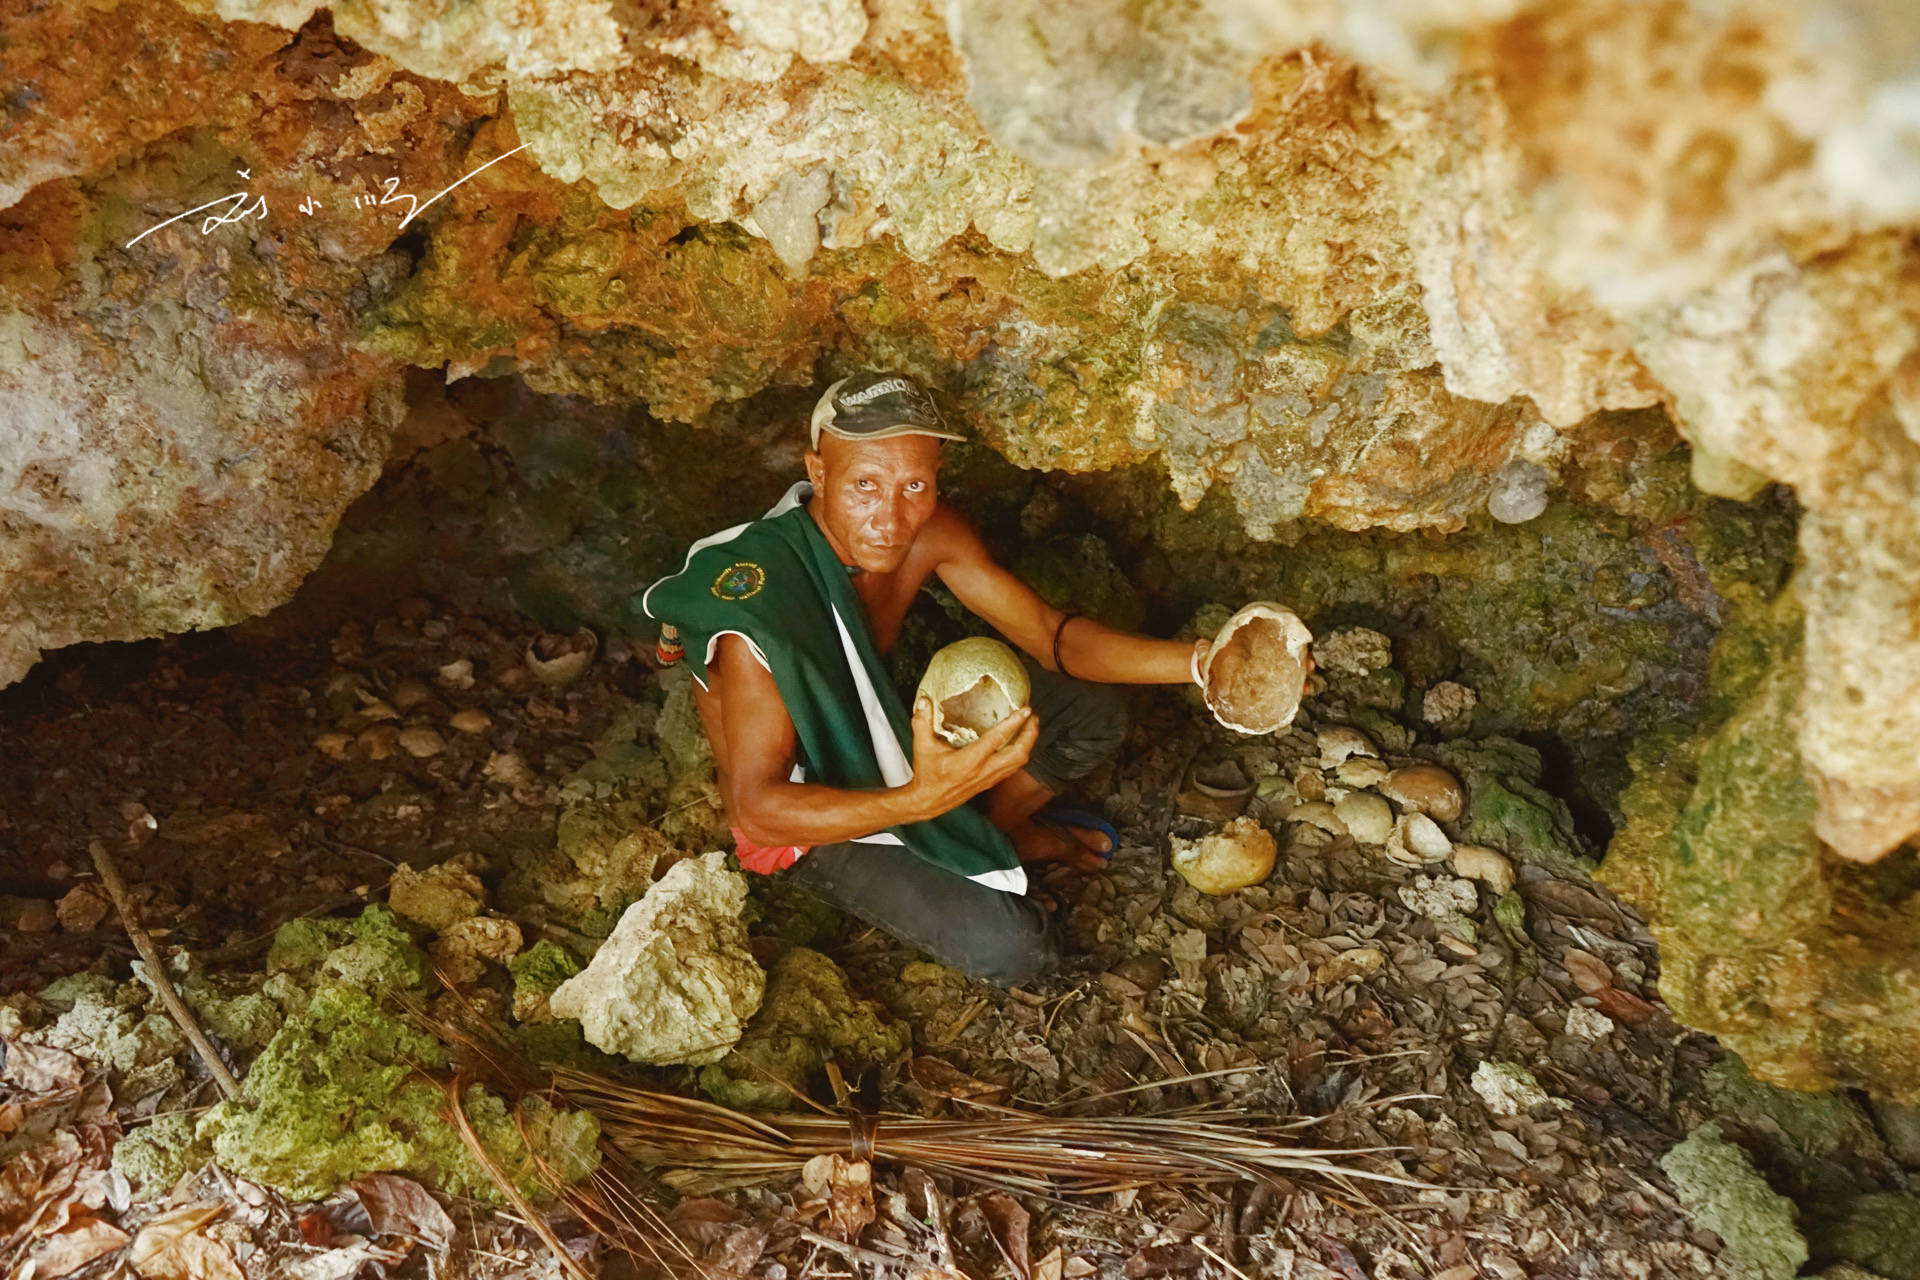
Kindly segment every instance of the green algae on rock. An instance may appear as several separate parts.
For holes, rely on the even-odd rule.
[[[440,1085],[421,1073],[446,1067],[446,1052],[436,1040],[385,1010],[367,992],[335,982],[317,989],[302,1014],[290,1019],[249,1068],[239,1096],[216,1105],[198,1123],[195,1140],[208,1144],[220,1166],[303,1199],[323,1197],[364,1172],[402,1171],[445,1193],[496,1201],[500,1195],[447,1116],[449,1101]],[[538,1198],[547,1195],[530,1152],[504,1101],[479,1086],[467,1088],[464,1104],[483,1143],[522,1193]],[[597,1159],[597,1122],[584,1112],[545,1116],[538,1127],[527,1117],[540,1156],[557,1169],[589,1172]]]
[[[1898,1100],[1920,1100],[1920,1064],[1911,1049],[1920,1033],[1920,897],[1898,858],[1872,872],[1837,859],[1814,834],[1815,796],[1799,750],[1804,664],[1798,594],[1790,588],[1771,603],[1735,615],[1714,651],[1708,716],[1693,736],[1650,740],[1635,754],[1636,777],[1623,799],[1631,820],[1615,836],[1600,877],[1647,911],[1662,954],[1661,993],[1681,1020],[1719,1036],[1764,1082],[1808,1091],[1850,1086]]]
[[[296,919],[280,927],[268,952],[266,967],[270,975],[288,973],[305,982],[338,981],[367,991],[387,987],[418,987],[426,981],[431,971],[429,960],[393,911],[381,904],[369,904],[356,919]]]
[[[548,1007],[548,999],[558,986],[581,971],[582,963],[569,951],[548,939],[540,939],[507,961],[507,968],[514,981],[512,1016],[521,1022],[545,1022],[553,1017]]]
[[[803,1096],[829,1060],[849,1075],[891,1061],[906,1049],[911,1035],[905,1026],[886,1017],[877,1005],[851,994],[845,973],[824,954],[799,946],[789,948],[772,967],[761,1007],[749,1022],[744,1036],[724,1060],[701,1069],[699,1087],[720,1104],[743,1109],[783,1109],[793,1104],[796,1092]]]
[[[1861,1195],[1821,1213],[1808,1229],[1814,1256],[1843,1259],[1869,1269],[1886,1280],[1920,1280],[1920,1192],[1909,1190]]]
[[[212,1145],[199,1139],[196,1132],[197,1117],[182,1111],[160,1115],[123,1136],[113,1147],[112,1166],[128,1179],[134,1201],[147,1201],[166,1195],[180,1179],[213,1159]]]
[[[1751,1280],[1793,1280],[1809,1257],[1808,1244],[1795,1226],[1792,1202],[1773,1191],[1755,1170],[1744,1150],[1722,1139],[1719,1125],[1710,1122],[1699,1127],[1662,1157],[1661,1165],[1673,1182],[1680,1199],[1696,1222],[1719,1235],[1727,1246],[1722,1259]]]

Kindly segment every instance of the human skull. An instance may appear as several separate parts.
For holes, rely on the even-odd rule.
[[[932,657],[918,687],[915,698],[926,697],[931,700],[934,733],[955,747],[968,745],[1030,700],[1029,676],[1012,648],[990,637],[970,637],[944,647]]]
[[[1241,817],[1212,833],[1195,840],[1172,837],[1170,855],[1175,870],[1197,890],[1212,895],[1224,895],[1264,881],[1272,872],[1277,856],[1276,841],[1270,833],[1251,817]]]
[[[1270,733],[1289,724],[1296,714],[1306,675],[1306,650],[1314,637],[1292,611],[1271,602],[1253,602],[1232,616],[1216,635],[1202,668],[1203,687],[1208,707],[1223,726],[1248,734]]]

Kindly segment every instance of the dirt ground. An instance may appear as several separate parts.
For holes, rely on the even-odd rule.
[[[944,1063],[938,1094],[1075,1113],[1167,1114],[1200,1102],[1313,1118],[1316,1144],[1384,1149],[1368,1165],[1433,1187],[1352,1192],[1313,1178],[1204,1189],[1157,1185],[1080,1198],[1012,1197],[878,1163],[877,1221],[851,1240],[824,1232],[817,1189],[796,1178],[682,1204],[676,1224],[718,1275],[799,1276],[1268,1276],[1306,1279],[1722,1276],[1719,1240],[1688,1223],[1656,1161],[1699,1117],[1688,1091],[1717,1049],[1672,1022],[1657,1000],[1652,942],[1631,911],[1592,884],[1521,868],[1522,918],[1496,919],[1491,891],[1472,894],[1470,938],[1408,905],[1434,872],[1403,867],[1352,841],[1287,822],[1271,797],[1224,801],[1190,786],[1195,764],[1288,779],[1316,765],[1315,702],[1289,734],[1232,742],[1174,692],[1134,694],[1135,726],[1118,762],[1088,790],[1123,833],[1109,873],[1093,877],[1055,868],[1040,879],[1075,953],[1067,973],[1039,987],[1002,992],[939,968],[875,930],[838,918],[813,943],[913,1032],[912,1054],[864,1083],[863,1104],[925,1114],[927,1062]],[[558,780],[580,766],[623,707],[660,701],[652,665],[615,640],[566,688],[525,678],[530,628],[409,600],[396,613],[317,633],[255,628],[58,652],[0,698],[0,992],[30,991],[87,968],[124,979],[133,948],[94,884],[89,841],[110,846],[159,944],[190,949],[212,969],[255,967],[280,923],[381,899],[394,870],[466,854],[489,884],[554,844]],[[0,1217],[15,1264],[56,1219],[84,1262],[37,1275],[562,1275],[559,1262],[516,1215],[455,1202],[451,1218],[413,1200],[402,1211],[376,1189],[304,1206],[211,1169],[158,1204],[132,1205],[103,1173],[102,1151],[148,1117],[91,1075],[61,1082],[56,1071],[0,1112],[0,1138],[19,1146],[32,1119],[44,1153],[0,1185]],[[1169,837],[1206,829],[1240,807],[1279,834],[1279,864],[1266,882],[1227,897],[1200,895],[1169,868]],[[434,741],[321,742],[375,699],[410,703],[391,723],[433,728]],[[552,1228],[589,1273],[623,1274],[628,1265],[561,1214]],[[1483,1064],[1518,1064],[1528,1075],[1501,1077]],[[205,1103],[204,1071],[181,1055]],[[442,678],[464,659],[472,684]]]

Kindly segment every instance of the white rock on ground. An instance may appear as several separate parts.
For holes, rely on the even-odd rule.
[[[1500,1116],[1514,1116],[1554,1101],[1528,1069],[1517,1064],[1487,1060],[1477,1066],[1470,1080],[1471,1086],[1493,1114]]]
[[[600,1049],[642,1063],[703,1065],[718,1062],[737,1042],[764,995],[766,976],[749,952],[741,914],[748,891],[743,877],[725,868],[725,854],[716,852],[678,862],[637,902],[631,905],[585,970],[556,987],[549,1004],[555,1016],[580,1019],[586,1039]]]

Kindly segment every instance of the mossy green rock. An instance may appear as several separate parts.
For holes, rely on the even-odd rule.
[[[911,1041],[907,1028],[886,1018],[877,1006],[850,993],[845,974],[828,957],[806,948],[793,947],[778,960],[770,973],[763,1001],[738,1045],[720,1062],[702,1069],[698,1082],[705,1093],[724,1105],[749,1109],[777,1109],[793,1104],[793,1091],[804,1093],[830,1059],[848,1076],[898,1057]]]
[[[1695,1223],[1718,1234],[1726,1245],[1723,1261],[1750,1280],[1793,1280],[1809,1256],[1807,1243],[1795,1226],[1792,1202],[1773,1191],[1757,1173],[1744,1150],[1724,1140],[1718,1124],[1709,1123],[1699,1127],[1660,1160]]]
[[[288,922],[277,931],[265,964],[269,974],[289,973],[303,980],[341,982],[367,990],[390,987],[409,988],[421,986],[432,972],[428,958],[394,912],[382,904],[371,904],[355,919],[301,919]]]
[[[165,1195],[183,1176],[201,1167],[214,1157],[210,1144],[200,1141],[196,1134],[196,1117],[185,1113],[173,1113],[160,1116],[123,1136],[114,1146],[112,1164],[129,1181],[135,1201],[146,1201]]]
[[[1805,1091],[1854,1086],[1897,1101],[1920,1101],[1920,902],[1912,855],[1896,854],[1871,869],[1848,864],[1825,849],[1812,831],[1814,800],[1799,751],[1799,692],[1803,683],[1802,616],[1794,591],[1735,617],[1714,650],[1709,715],[1693,736],[1650,743],[1635,755],[1636,778],[1622,799],[1630,820],[1615,834],[1600,878],[1646,911],[1662,955],[1661,993],[1680,1020],[1716,1035],[1766,1083]]]
[[[1486,845],[1503,851],[1518,862],[1540,866],[1558,876],[1585,879],[1597,865],[1581,852],[1572,817],[1565,803],[1540,785],[1543,767],[1539,752],[1517,741],[1498,737],[1447,743],[1433,748],[1430,754],[1462,779],[1468,799],[1460,830],[1464,842]]]
[[[1920,1280],[1920,1192],[1882,1192],[1858,1197],[1820,1216],[1810,1231],[1815,1252],[1821,1256],[1857,1264],[1889,1280]]]
[[[449,1101],[439,1084],[425,1074],[445,1067],[446,1053],[436,1040],[382,1009],[367,991],[338,983],[317,989],[303,1014],[289,1020],[248,1070],[241,1095],[209,1110],[196,1131],[223,1167],[302,1199],[323,1197],[364,1172],[403,1171],[446,1193],[495,1201],[499,1194],[448,1118]],[[465,1108],[482,1142],[523,1194],[544,1196],[531,1154],[503,1100],[474,1085],[464,1094]],[[581,1177],[594,1166],[598,1123],[584,1112],[525,1115],[539,1154],[555,1167]]]
[[[506,967],[514,980],[513,1016],[520,1021],[541,1021],[550,1017],[546,1003],[556,987],[581,971],[583,965],[570,951],[547,939],[541,939],[510,959]]]

